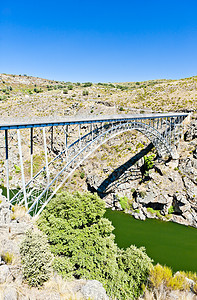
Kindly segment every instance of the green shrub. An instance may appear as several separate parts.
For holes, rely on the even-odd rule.
[[[189,290],[189,286],[190,286],[184,275],[178,272],[172,277],[171,277],[169,281],[167,282],[167,286],[169,289],[176,290],[184,291]]]
[[[143,148],[144,148],[144,143],[143,145],[140,141],[136,146],[136,149]]]
[[[152,214],[156,214],[158,218],[162,218],[162,216],[159,210],[154,210],[153,208],[149,207],[148,206],[147,211],[150,212]]]
[[[23,267],[23,274],[29,285],[34,286],[42,285],[49,278],[51,271],[52,255],[49,249],[49,245],[47,243],[47,239],[45,235],[40,232],[33,232],[33,230],[29,230],[26,234],[20,248],[21,260]]]
[[[129,208],[128,202],[128,198],[125,196],[121,197],[119,197],[119,202],[123,210],[127,209],[128,208]]]
[[[83,172],[80,173],[80,177],[82,180],[85,176],[85,173]]]
[[[4,96],[0,96],[0,101],[4,101],[8,99],[7,98],[4,94]]]
[[[144,163],[141,168],[142,174],[142,176],[146,176],[145,177],[149,176],[149,170],[153,168],[154,167],[154,163],[153,160],[155,156],[153,153],[152,155],[148,156],[144,156]]]
[[[175,207],[171,206],[170,207],[168,210],[168,214],[170,214],[174,213],[174,208]]]
[[[83,84],[83,87],[88,87],[92,86],[92,83],[91,82],[87,82]]]
[[[138,249],[133,246],[125,250],[120,250],[114,242],[113,227],[110,221],[104,218],[105,208],[105,203],[96,194],[86,193],[83,194],[79,193],[71,194],[63,192],[55,197],[46,207],[38,221],[38,227],[47,234],[51,249],[55,257],[53,264],[54,269],[58,271],[64,278],[77,278],[96,279],[103,283],[109,296],[119,299],[133,299],[140,294],[142,285],[145,281],[151,264],[150,258],[145,254],[144,249]]]
[[[87,90],[84,90],[82,94],[84,95],[82,96],[87,96],[89,94]]]
[[[184,276],[192,280],[197,283],[197,273],[189,271],[183,272],[185,271],[180,271],[180,273],[186,275]]]
[[[162,216],[159,210],[156,210],[156,214],[158,218],[162,218]]]
[[[149,285],[153,288],[157,288],[161,287],[161,285],[165,284],[166,286],[170,280],[172,276],[172,271],[169,267],[165,266],[160,266],[162,265],[158,264],[157,265],[153,267],[150,271],[149,280]]]
[[[153,208],[149,207],[148,206],[147,211],[153,214],[155,213],[155,210]]]
[[[115,280],[116,283],[114,288],[115,290],[115,295],[117,299],[137,299],[141,293],[143,284],[145,283],[149,274],[149,271],[152,266],[151,259],[146,255],[144,247],[138,248],[132,245],[125,250],[121,249],[118,249],[118,258],[117,256],[118,270]]]
[[[147,169],[147,171],[153,168],[154,164],[152,160],[154,159],[155,155],[154,154],[149,156],[144,156],[144,165],[146,171]]]
[[[40,93],[44,91],[40,88],[41,89],[36,88],[35,87],[33,91],[37,93]]]
[[[21,169],[19,166],[15,165],[14,164],[15,171],[16,173],[20,173]]]
[[[1,256],[2,260],[7,264],[11,264],[13,260],[13,254],[9,252],[4,252]]]
[[[139,193],[140,197],[145,198],[146,194],[146,191],[140,191]]]
[[[169,290],[177,290],[184,291],[189,290],[189,284],[187,280],[186,281],[186,276],[185,272],[178,272],[173,275],[175,276],[173,276],[171,268],[170,268],[166,266],[162,266],[158,264],[152,268],[150,272],[149,281],[149,286],[152,288],[158,289],[162,288]]]

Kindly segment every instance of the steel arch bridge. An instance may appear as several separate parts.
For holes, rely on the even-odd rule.
[[[168,156],[173,158],[176,154],[176,146],[182,133],[184,125],[190,117],[190,114],[184,113],[161,113],[159,114],[122,115],[85,118],[68,118],[64,120],[49,121],[43,119],[35,122],[25,122],[5,124],[0,124],[0,133],[4,132],[5,138],[5,167],[7,191],[7,199],[12,203],[17,203],[26,207],[27,211],[33,215],[39,215],[47,204],[76,169],[98,148],[112,138],[127,131],[136,130],[145,135],[152,143],[160,157]],[[10,177],[11,171],[10,165],[13,164],[11,154],[13,150],[18,152],[17,157],[20,158],[20,168],[14,164],[16,172],[20,173],[21,187],[15,194],[10,195]],[[37,144],[43,144],[44,151],[43,152],[44,161],[39,170],[35,172],[34,167],[34,149]],[[30,159],[29,161],[29,177],[25,171],[25,156],[27,156],[27,146],[25,150],[25,144],[29,144],[28,146]],[[49,150],[56,154],[51,161],[49,159],[48,154]],[[15,140],[15,147],[11,144]],[[20,139],[23,132],[24,138]],[[42,136],[39,141],[40,134]],[[30,128],[30,135],[28,133]]]

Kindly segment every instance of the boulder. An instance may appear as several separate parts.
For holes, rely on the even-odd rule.
[[[196,159],[191,157],[188,157],[185,159],[180,160],[179,167],[180,171],[185,175],[187,174],[192,180],[195,180],[197,176],[197,161]]]
[[[10,215],[10,206],[9,202],[8,202],[3,199],[4,200],[0,200],[2,201],[0,204],[0,225],[2,225],[9,224],[11,220]]]
[[[135,210],[139,208],[139,203],[135,202],[133,202],[132,205],[133,209]]]
[[[139,210],[139,212],[132,212],[132,215],[135,219],[144,220],[142,221],[146,220],[146,216],[143,214],[142,210]]]
[[[184,212],[183,211],[182,215],[192,226],[193,221],[193,217],[191,213],[188,211]]]
[[[196,120],[192,122],[191,122],[187,131],[185,132],[184,137],[185,141],[190,141],[196,138],[197,138],[197,122]]]
[[[184,225],[189,226],[190,224],[186,219],[179,215],[172,215],[171,219],[170,220],[170,221],[181,224],[182,225]]]
[[[85,299],[102,300],[107,300],[109,299],[104,288],[103,287],[102,283],[96,280],[88,280],[86,284],[82,287],[81,292],[83,295]]]
[[[155,217],[155,214],[150,213],[152,212],[146,211],[148,210],[144,207],[145,208],[142,208],[143,213],[145,216],[146,217],[152,219],[156,218]]]
[[[3,300],[16,300],[18,299],[17,294],[17,292],[15,288],[13,287],[8,287],[4,290],[3,295]]]
[[[197,206],[197,185],[193,183],[193,181],[187,177],[185,177],[187,176],[183,177],[183,181],[187,192],[187,196],[190,203],[194,205],[196,208]]]
[[[88,175],[86,179],[86,182],[90,190],[98,191],[97,190],[98,188],[101,184],[103,180],[101,180],[103,179],[95,175]]]
[[[182,214],[189,210],[190,210],[191,207],[186,198],[184,195],[177,193],[179,194],[174,194],[173,197],[173,205],[175,212],[175,213]]]
[[[8,266],[6,265],[1,265],[0,268],[0,284],[5,283],[9,277],[10,275],[10,270]]]

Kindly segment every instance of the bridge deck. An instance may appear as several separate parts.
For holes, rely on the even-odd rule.
[[[19,129],[25,128],[42,127],[52,126],[67,125],[77,124],[100,123],[105,122],[124,121],[133,120],[154,119],[172,117],[185,117],[189,115],[189,113],[151,113],[149,114],[134,114],[120,115],[122,114],[114,115],[91,116],[86,117],[84,116],[79,117],[79,116],[60,118],[53,120],[52,121],[51,117],[37,119],[33,121],[26,120],[15,122],[6,121],[5,123],[1,123],[0,126],[0,130]]]

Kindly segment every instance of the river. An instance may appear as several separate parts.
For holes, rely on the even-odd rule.
[[[114,233],[116,242],[120,248],[125,248],[133,244],[139,247],[141,246],[145,246],[148,256],[154,260],[154,264],[158,263],[169,266],[173,269],[174,272],[180,270],[197,272],[197,229],[190,227],[188,227],[171,222],[165,222],[154,219],[149,219],[142,221],[134,219],[131,215],[118,211],[113,211],[108,208],[104,216],[113,222],[112,223],[115,228]]]

